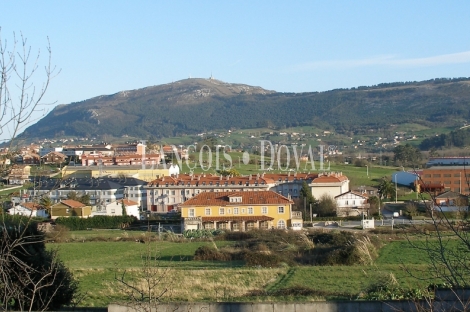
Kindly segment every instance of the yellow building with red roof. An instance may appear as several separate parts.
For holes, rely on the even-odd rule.
[[[206,229],[218,229],[236,231],[244,231],[254,229],[270,229],[274,228],[281,229],[302,229],[302,213],[297,211],[292,211],[292,200],[275,192],[269,191],[241,191],[239,192],[203,192],[188,200],[181,204],[182,224],[183,230]]]

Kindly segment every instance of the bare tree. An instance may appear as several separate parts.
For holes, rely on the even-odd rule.
[[[44,233],[38,231],[36,223],[29,217],[10,217],[2,213],[0,223],[0,310],[41,311],[59,308],[63,305],[71,304],[77,291],[77,285],[72,275],[58,258],[56,252],[46,250]],[[15,140],[25,127],[39,118],[38,114],[44,104],[43,100],[52,78],[59,72],[51,64],[51,46],[47,39],[45,66],[41,65],[42,59],[40,51],[34,54],[25,37],[21,34],[19,41],[14,33],[12,42],[2,38],[0,30],[0,139],[9,143],[9,153],[16,144]],[[43,67],[43,81],[38,88],[37,75]]]
[[[0,29],[0,136],[4,137],[4,141],[9,141],[10,151],[14,144],[14,140],[25,128],[29,124],[39,117],[35,115],[43,109],[45,114],[44,106],[55,103],[43,103],[44,97],[52,79],[61,71],[51,64],[52,53],[49,40],[47,38],[46,54],[46,58],[43,75],[44,79],[40,87],[36,86],[36,77],[43,65],[40,50],[36,54],[32,54],[32,48],[28,44],[27,39],[21,33],[19,41],[14,33],[12,42],[2,38]]]
[[[427,201],[421,195],[421,205],[426,208],[427,216],[431,218],[426,220],[422,228],[415,226],[419,237],[411,237],[407,235],[408,241],[411,246],[427,256],[428,265],[422,270],[415,268],[411,269],[405,266],[405,270],[413,277],[419,280],[429,282],[431,288],[436,290],[435,296],[427,298],[427,306],[434,307],[421,310],[430,311],[442,304],[448,304],[440,310],[453,311],[467,311],[470,307],[470,298],[462,288],[468,288],[470,284],[470,221],[464,216],[468,214],[468,196],[461,196],[454,201],[453,206],[443,205],[438,201],[435,194],[428,192],[431,202]],[[441,297],[442,287],[447,294]]]
[[[140,311],[144,312],[157,311],[159,306],[165,299],[170,297],[171,289],[173,282],[171,276],[171,269],[168,267],[161,267],[159,255],[155,242],[152,243],[151,232],[147,232],[144,240],[139,240],[139,242],[143,242],[147,245],[141,256],[142,264],[138,271],[135,271],[132,277],[127,276],[126,269],[121,273],[116,272],[114,280],[120,292],[125,295],[125,301],[119,303],[135,311]]]

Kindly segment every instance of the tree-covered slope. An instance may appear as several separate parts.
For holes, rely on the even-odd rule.
[[[375,86],[307,93],[280,93],[240,84],[231,84],[209,79],[188,79],[164,85],[129,91],[124,91],[113,95],[96,97],[82,102],[58,106],[45,117],[27,129],[23,136],[30,138],[41,138],[59,136],[93,136],[105,134],[115,136],[127,135],[144,138],[151,136],[159,137],[194,133],[218,129],[295,126],[304,125],[329,125],[340,131],[349,131],[361,128],[383,128],[389,125],[411,122],[438,126],[461,123],[470,117],[470,79],[461,79],[439,79],[421,82],[383,84]]]

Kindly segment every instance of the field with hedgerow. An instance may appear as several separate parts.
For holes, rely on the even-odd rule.
[[[83,298],[79,306],[105,306],[112,302],[126,300],[129,295],[129,287],[144,287],[151,277],[156,283],[154,291],[162,294],[160,301],[304,301],[340,299],[380,299],[381,294],[376,291],[393,288],[398,298],[409,296],[413,293],[424,291],[431,281],[420,281],[411,277],[408,271],[426,271],[427,257],[411,247],[400,233],[384,234],[330,230],[305,232],[263,231],[215,233],[218,235],[189,235],[181,236],[122,230],[94,230],[90,231],[65,231],[47,247],[58,249],[60,257],[71,270],[79,281]]]

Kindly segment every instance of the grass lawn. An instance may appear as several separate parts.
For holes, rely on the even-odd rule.
[[[80,289],[87,294],[81,306],[104,306],[121,298],[123,293],[115,279],[115,275],[125,273],[132,281],[142,272],[142,260],[141,255],[146,254],[148,246],[157,253],[156,270],[167,273],[161,284],[171,290],[171,301],[224,301],[303,300],[310,301],[316,298],[282,297],[249,297],[249,292],[253,290],[274,290],[298,286],[329,292],[333,298],[357,298],[358,294],[372,284],[387,278],[392,274],[403,287],[427,286],[429,282],[421,282],[413,278],[405,271],[404,267],[417,271],[427,272],[427,259],[425,255],[410,247],[407,241],[390,241],[379,251],[379,257],[372,266],[305,266],[270,268],[245,267],[242,261],[223,262],[219,261],[194,261],[193,256],[195,251],[199,246],[215,244],[219,247],[233,244],[233,242],[220,241],[210,242],[179,242],[159,241],[153,242],[149,245],[128,241],[89,241],[81,242],[54,244],[48,244],[48,248],[58,248],[60,257],[71,270],[80,282]],[[70,232],[70,235],[90,235],[88,231]]]

